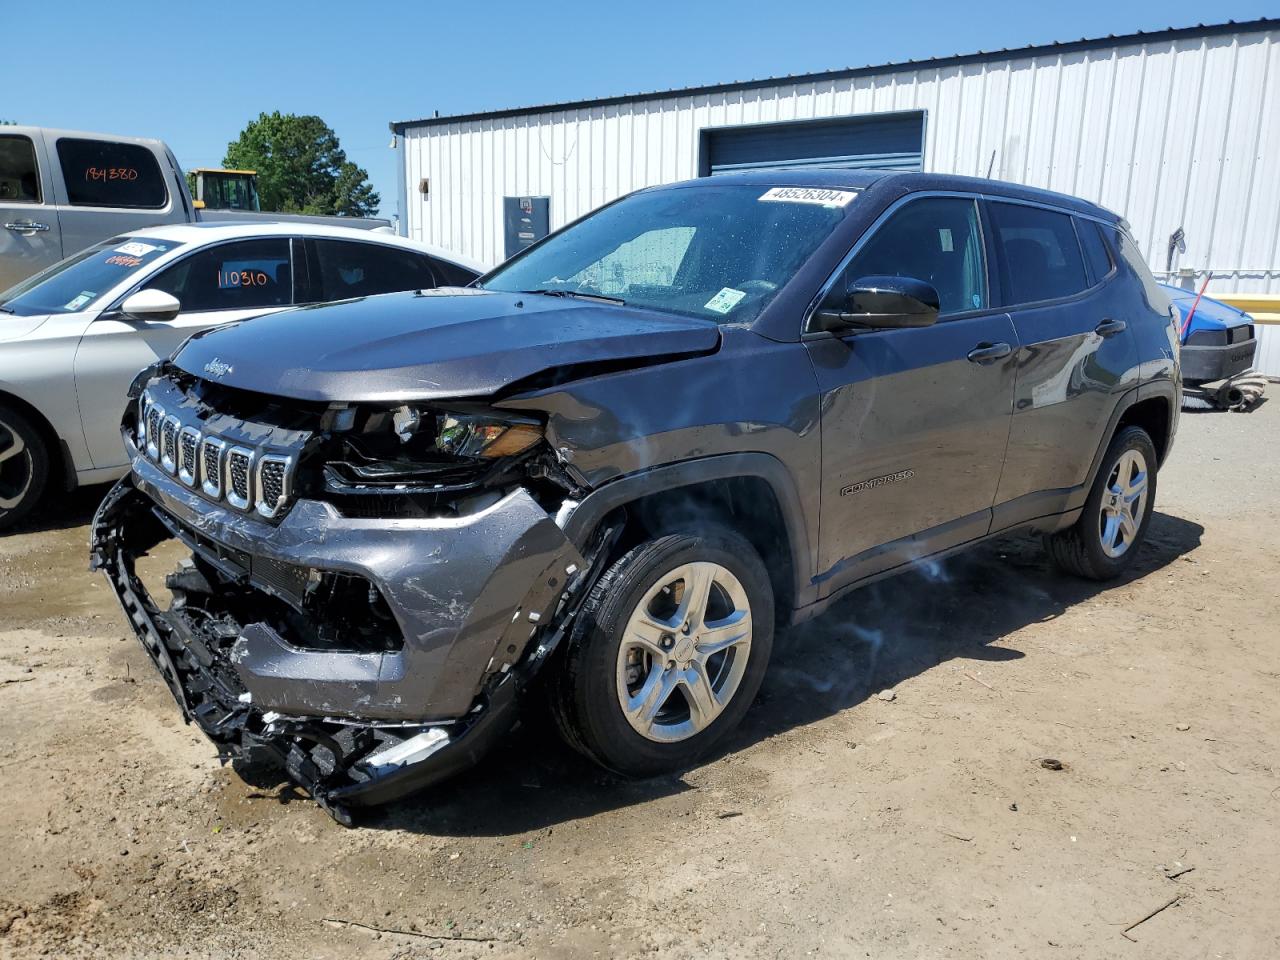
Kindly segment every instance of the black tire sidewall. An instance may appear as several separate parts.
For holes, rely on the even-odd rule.
[[[597,584],[598,595],[593,595],[577,624],[571,656],[574,661],[567,694],[573,697],[575,732],[593,757],[613,771],[632,776],[650,776],[687,767],[739,724],[757,694],[771,655],[774,625],[773,594],[766,567],[750,544],[738,535],[719,529],[707,533],[666,535],[635,548],[618,561]],[[709,561],[724,566],[738,578],[749,599],[753,633],[747,668],[735,695],[721,714],[705,729],[689,739],[675,743],[652,742],[633,729],[621,710],[616,687],[617,658],[625,624],[645,593],[660,575],[693,561]]]
[[[1106,453],[1080,519],[1083,546],[1092,565],[1105,577],[1116,577],[1133,563],[1144,541],[1154,508],[1157,484],[1158,460],[1154,444],[1147,432],[1140,427],[1129,426],[1116,435]],[[1147,462],[1147,500],[1134,542],[1120,557],[1110,557],[1103,551],[1099,523],[1101,503],[1111,475],[1120,457],[1130,449],[1138,450]]]
[[[0,422],[22,438],[29,456],[31,479],[25,494],[16,507],[7,510],[0,507],[0,530],[18,523],[28,515],[40,499],[45,489],[48,477],[49,461],[43,438],[26,417],[12,408],[0,405]]]

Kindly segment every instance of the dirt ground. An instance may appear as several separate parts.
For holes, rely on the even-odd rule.
[[[0,956],[268,958],[604,957],[1141,958],[1280,957],[1280,399],[1247,414],[1185,414],[1173,457],[1162,475],[1151,533],[1133,576],[1109,589],[1052,576],[1035,541],[1011,539],[877,586],[781,642],[759,703],[723,753],[678,779],[619,783],[567,750],[536,714],[478,769],[348,831],[264,772],[220,768],[203,737],[186,726],[98,576],[86,572],[87,520],[102,489],[82,492],[0,545]],[[1125,928],[1177,897],[1172,906],[1123,935]]]

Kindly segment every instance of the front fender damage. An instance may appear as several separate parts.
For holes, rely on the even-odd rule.
[[[263,666],[264,651],[279,653],[281,663],[316,662],[323,674],[324,651],[302,651],[281,635],[281,621],[254,620],[254,605],[236,601],[239,596],[259,597],[248,573],[238,569],[233,556],[202,532],[185,527],[130,475],[113,489],[100,506],[92,524],[91,567],[104,573],[132,626],[188,722],[196,724],[216,746],[221,760],[272,760],[340,823],[351,825],[351,809],[390,802],[438,782],[472,764],[511,728],[520,694],[557,649],[609,553],[616,531],[603,529],[583,554],[547,554],[543,580],[525,588],[545,612],[531,613],[525,646],[503,645],[507,658],[494,657],[484,671],[468,710],[448,718],[362,716],[357,708],[329,716],[300,701],[297,710],[281,709],[280,686]],[[192,549],[193,559],[165,580],[173,602],[163,611],[137,572],[136,561],[163,541],[180,538]],[[348,651],[330,655],[343,658],[344,675],[359,680],[367,656],[367,679],[375,687],[384,653],[354,654]],[[492,636],[506,638],[514,634],[501,623],[492,623]]]

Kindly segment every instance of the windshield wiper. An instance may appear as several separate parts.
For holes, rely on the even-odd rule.
[[[602,294],[560,289],[534,289],[518,291],[525,294],[537,294],[556,297],[582,299],[604,302],[619,305],[626,305],[623,299]]]
[[[0,305],[0,312],[11,314],[15,314],[17,312],[11,308],[7,307],[3,305]]]

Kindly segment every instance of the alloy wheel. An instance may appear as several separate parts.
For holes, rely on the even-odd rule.
[[[31,455],[21,435],[5,422],[0,421],[0,510],[11,510],[17,508],[24,498],[30,488],[33,477],[33,463]]]
[[[1101,548],[1108,557],[1117,558],[1125,554],[1137,539],[1146,507],[1148,492],[1148,466],[1145,458],[1139,450],[1129,449],[1122,454],[1112,470],[1102,497],[1099,521]]]
[[[748,664],[752,639],[751,607],[744,586],[730,570],[713,562],[692,562],[662,575],[643,597],[628,620],[618,654],[617,691],[623,713],[634,730],[651,741],[674,742],[688,739],[706,729],[725,709],[739,689]]]

